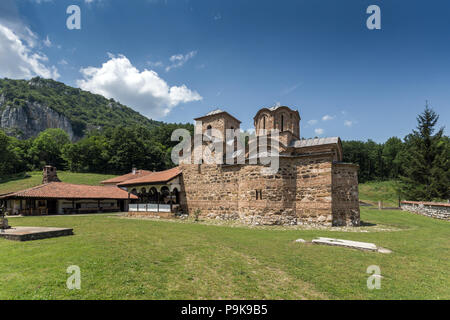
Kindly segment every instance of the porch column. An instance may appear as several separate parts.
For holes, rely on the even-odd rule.
[[[160,196],[159,192],[157,192],[157,212],[159,212],[159,208]]]

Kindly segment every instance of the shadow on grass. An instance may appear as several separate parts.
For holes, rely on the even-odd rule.
[[[25,172],[21,173],[0,177],[0,183],[5,183],[13,181],[27,179],[32,177],[31,175]]]
[[[361,221],[360,222],[360,226],[363,227],[368,227],[377,226],[377,224],[369,222]]]

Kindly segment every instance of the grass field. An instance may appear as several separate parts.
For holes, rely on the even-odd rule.
[[[376,226],[355,228],[353,232],[267,227],[226,227],[202,223],[128,219],[106,214],[100,215],[9,218],[12,226],[74,227],[75,236],[20,243],[0,239],[0,299],[450,299],[450,223],[399,211],[384,211],[361,209],[361,219]],[[320,236],[371,242],[394,251],[391,255],[342,248],[295,243],[295,239],[302,238],[308,241]],[[379,200],[390,206],[396,205],[397,201],[392,181],[360,184],[360,200],[375,204]],[[16,191],[41,184],[41,172],[32,172],[31,177],[15,176],[0,184],[0,193]],[[59,172],[59,176],[64,182],[97,185],[101,181],[113,176]],[[81,268],[82,290],[71,291],[66,288],[66,268],[71,265],[77,265]],[[380,290],[367,290],[367,266],[379,265],[383,277]]]
[[[31,172],[27,174],[22,173],[22,174],[13,175],[0,179],[0,194],[19,191],[36,186],[42,183],[42,170],[37,172]],[[101,181],[114,177],[114,175],[93,174],[91,173],[86,174],[84,173],[74,173],[70,172],[58,171],[58,176],[62,182],[77,184],[95,185],[99,185]]]
[[[75,236],[20,243],[0,239],[0,299],[450,299],[450,223],[399,211],[382,211],[362,209],[362,221],[391,226],[399,231],[359,232],[347,232],[323,230],[303,230],[214,226],[201,223],[127,219],[111,215],[69,216],[10,218],[12,226],[74,227]],[[344,248],[295,243],[298,238],[309,240],[319,236],[327,236],[369,242],[394,250],[392,254],[373,253]],[[77,264],[81,269],[81,290],[69,291],[66,287],[66,267]],[[380,265],[382,277],[380,290],[368,290],[366,284],[368,275],[366,271],[369,265]]]
[[[383,207],[398,207],[398,195],[395,189],[395,181],[373,181],[375,182],[370,182],[359,184],[359,197],[361,201],[369,203],[377,206],[378,201],[383,201]]]

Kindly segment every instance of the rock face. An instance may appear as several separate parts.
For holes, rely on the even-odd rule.
[[[35,137],[41,132],[49,128],[59,128],[67,132],[71,140],[75,138],[72,126],[69,120],[65,116],[60,114],[48,107],[35,102],[33,103],[28,103],[24,106],[20,107],[7,105],[3,106],[5,102],[4,96],[0,96],[0,128],[4,130],[8,134],[24,139]]]

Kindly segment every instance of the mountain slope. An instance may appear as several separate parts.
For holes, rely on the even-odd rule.
[[[145,126],[160,126],[161,122],[148,119],[134,110],[111,99],[76,88],[71,87],[56,81],[37,77],[30,80],[22,80],[0,79],[0,129],[4,130],[10,135],[25,139],[36,136],[40,132],[48,128],[60,128],[66,131],[72,139],[82,138],[88,130],[99,129],[110,126],[124,125],[129,126],[138,124]]]

